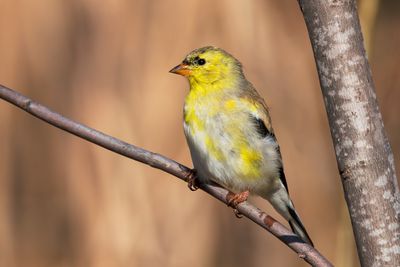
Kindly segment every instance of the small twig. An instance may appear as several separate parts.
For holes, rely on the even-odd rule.
[[[121,155],[146,164],[171,174],[187,182],[188,177],[190,177],[191,169],[159,154],[145,150],[110,136],[78,123],[59,114],[40,104],[35,102],[21,94],[1,85],[0,86],[0,97],[12,104],[20,108],[42,120],[52,125]],[[310,264],[314,266],[334,266],[314,248],[303,242],[300,238],[270,216],[247,202],[243,202],[237,206],[238,212],[254,222],[271,233],[293,250],[303,259]],[[232,193],[216,184],[199,184],[198,187],[227,205],[229,198]]]

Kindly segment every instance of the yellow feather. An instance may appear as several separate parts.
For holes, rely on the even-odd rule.
[[[246,143],[246,145],[242,145],[240,149],[241,163],[240,167],[241,171],[244,175],[242,176],[247,180],[254,180],[261,179],[264,177],[260,176],[260,169],[262,157],[260,152],[250,148],[249,147]]]

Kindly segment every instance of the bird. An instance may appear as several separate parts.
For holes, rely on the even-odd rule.
[[[189,187],[193,190],[197,189],[196,183],[203,183],[214,182],[228,189],[235,194],[228,202],[234,207],[247,200],[250,194],[259,196],[269,201],[277,212],[287,220],[293,232],[309,245],[314,246],[297,212],[289,195],[280,149],[272,127],[269,110],[264,100],[244,75],[242,64],[233,56],[224,50],[214,46],[206,46],[194,50],[188,54],[180,64],[170,70],[171,73],[178,74],[186,77],[189,82],[190,89],[185,98],[183,112],[183,121],[185,137],[189,148],[195,172],[189,178]]]

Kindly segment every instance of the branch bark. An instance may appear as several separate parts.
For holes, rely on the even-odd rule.
[[[400,195],[396,176],[393,155],[384,128],[376,97],[370,69],[363,44],[363,40],[355,0],[318,0],[314,1],[298,0],[304,16],[313,49],[323,95],[327,112],[339,170],[352,223],[359,256],[362,266],[398,266],[400,259]]]
[[[76,122],[59,114],[40,104],[35,102],[21,94],[1,85],[0,86],[0,98],[1,98],[46,122],[52,125],[116,153],[143,163],[171,174],[187,182],[187,177],[191,173],[191,169],[159,154],[145,150],[98,131]],[[319,253],[316,249],[305,243],[297,236],[273,218],[256,207],[247,202],[243,202],[236,208],[240,213],[271,233],[299,255],[300,257],[313,266],[333,266],[330,262]],[[227,205],[232,193],[216,184],[200,184],[198,187]]]

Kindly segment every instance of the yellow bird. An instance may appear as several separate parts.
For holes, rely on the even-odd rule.
[[[272,205],[289,223],[293,231],[297,234],[306,242],[313,245],[297,213],[289,196],[279,146],[273,131],[267,106],[253,86],[246,78],[243,72],[241,63],[231,55],[222,49],[215,47],[209,46],[194,50],[187,55],[181,64],[173,68],[170,72],[182,75],[188,79],[190,86],[190,90],[185,100],[184,109],[184,130],[196,173],[196,178],[201,182],[206,182],[210,179],[236,193],[230,202],[235,207],[240,203],[246,200],[250,193],[258,195],[269,201]],[[193,177],[189,184],[193,186],[194,182]]]

